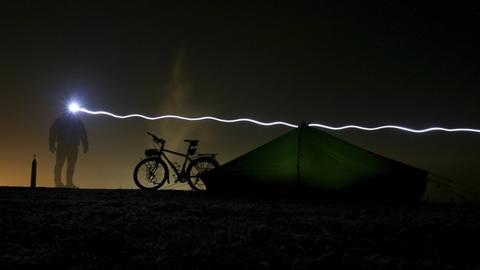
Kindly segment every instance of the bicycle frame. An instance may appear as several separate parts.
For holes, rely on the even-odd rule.
[[[162,157],[169,165],[173,170],[177,177],[177,179],[184,179],[185,177],[185,171],[187,163],[187,161],[190,162],[193,160],[188,156],[188,154],[184,154],[174,151],[166,149],[162,147],[160,150],[160,157]],[[178,170],[177,169],[174,163],[170,161],[165,153],[166,152],[175,155],[185,157],[182,167],[180,171]],[[167,182],[169,183],[171,179],[167,178]],[[188,153],[188,149],[187,152]]]

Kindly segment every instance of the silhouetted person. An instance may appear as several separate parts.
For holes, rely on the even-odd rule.
[[[78,149],[80,142],[82,142],[84,154],[88,152],[88,143],[86,130],[82,121],[75,113],[64,113],[63,115],[56,119],[50,128],[49,141],[50,150],[52,153],[56,153],[56,162],[54,170],[54,176],[55,186],[58,187],[77,188],[73,183],[73,176],[78,154]],[[61,179],[62,169],[66,159],[67,161],[66,185],[63,185]]]

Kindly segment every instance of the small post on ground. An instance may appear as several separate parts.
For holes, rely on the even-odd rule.
[[[36,188],[36,170],[37,166],[36,155],[34,155],[34,158],[32,162],[31,175],[31,189]]]

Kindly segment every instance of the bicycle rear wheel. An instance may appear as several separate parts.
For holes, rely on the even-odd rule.
[[[209,157],[201,157],[194,160],[189,164],[187,171],[188,183],[192,188],[193,190],[198,191],[202,191],[206,190],[206,186],[202,178],[202,173],[206,172],[215,168],[219,166],[218,162],[214,159]]]
[[[142,189],[157,189],[161,187],[166,181],[168,177],[168,168],[164,161],[157,157],[153,157],[151,158],[147,158],[139,162],[139,164],[135,167],[133,175],[134,181],[137,186]]]

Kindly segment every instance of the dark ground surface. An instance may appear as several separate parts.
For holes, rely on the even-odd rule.
[[[177,191],[105,190],[74,190],[41,188],[33,191],[26,188],[0,188],[0,269],[32,268],[117,269],[150,268],[161,269],[223,269],[227,268],[262,269],[319,269],[323,268],[382,269],[479,269],[480,223],[479,208],[473,206],[418,204],[389,204],[289,198],[228,197]]]

